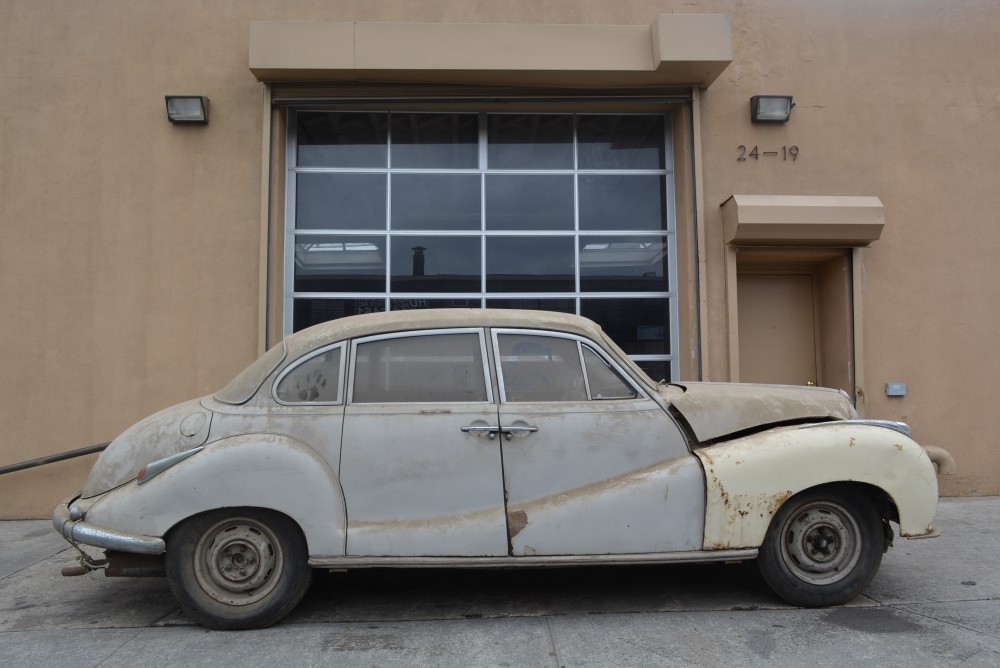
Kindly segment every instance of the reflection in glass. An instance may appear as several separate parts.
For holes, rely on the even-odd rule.
[[[388,134],[388,116],[385,112],[375,113],[311,112],[306,111],[297,113],[298,166],[370,168],[386,167],[388,154],[387,138]]]
[[[298,292],[381,292],[385,290],[386,255],[385,250],[386,237],[380,236],[300,236],[295,237],[294,290]]]
[[[404,113],[393,112],[391,116],[391,167],[396,168],[445,169],[474,169],[478,167],[478,114]]]
[[[668,292],[668,243],[666,237],[638,236],[580,236],[580,291],[599,292],[625,292],[629,291]]]
[[[332,299],[310,298],[295,298],[293,309],[293,331],[297,332],[313,325],[353,315],[368,313],[376,313],[385,311],[386,300],[382,298],[360,299]]]
[[[480,176],[475,174],[396,174],[392,176],[392,229],[415,230],[480,230],[481,194]]]
[[[574,226],[574,180],[572,175],[531,175],[491,174],[486,176],[486,200],[485,213],[487,230],[572,230]]]
[[[381,174],[306,173],[299,173],[296,178],[296,229],[386,229],[386,176]]]
[[[511,309],[521,309],[551,311],[576,315],[576,300],[572,298],[562,299],[546,299],[518,298],[516,299],[486,299],[486,308]]]
[[[579,213],[581,230],[663,230],[667,229],[665,179],[660,175],[581,175],[579,177]]]
[[[491,292],[547,292],[552,291],[571,292],[575,290],[575,250],[574,239],[570,237],[494,237],[486,239],[486,289]]]
[[[480,292],[481,256],[479,237],[421,236],[392,236],[391,267],[391,291],[396,292]]]
[[[587,395],[577,341],[547,336],[513,334],[502,334],[497,337],[499,350],[505,402],[520,402],[587,401]]]
[[[581,299],[581,315],[597,322],[609,336],[614,341],[629,355],[651,354],[662,355],[670,353],[670,333],[669,300],[654,298],[637,299],[629,298],[609,298],[607,299]]]
[[[488,137],[488,165],[490,169],[573,169],[573,138],[572,115],[510,114],[491,114],[489,118]]]
[[[390,299],[390,311],[396,311],[446,308],[481,308],[481,299],[477,297],[473,298],[439,299],[411,298],[396,298]]]
[[[664,117],[659,115],[580,115],[578,119],[578,169],[665,169],[665,150]]]
[[[392,338],[361,343],[357,345],[354,369],[352,401],[356,403],[445,402],[481,402],[487,400],[487,393],[480,337],[473,333],[458,333]]]

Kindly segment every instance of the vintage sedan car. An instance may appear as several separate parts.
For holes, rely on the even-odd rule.
[[[214,395],[183,403],[144,419],[116,438],[98,459],[83,490],[54,510],[54,527],[81,552],[80,572],[103,567],[110,576],[164,572],[187,614],[212,628],[245,628],[271,625],[294,608],[310,585],[312,569],[391,567],[501,567],[757,560],[764,578],[779,596],[796,605],[823,606],[847,602],[866,589],[893,537],[892,522],[904,537],[930,536],[938,497],[935,465],[903,423],[861,420],[845,393],[828,388],[653,382],[589,319],[548,312],[456,309],[399,312],[343,318],[293,334],[271,349]],[[81,545],[108,550],[100,559]]]

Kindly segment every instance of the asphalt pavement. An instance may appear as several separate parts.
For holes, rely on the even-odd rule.
[[[868,592],[845,607],[800,610],[783,604],[765,587],[753,564],[725,564],[503,571],[413,570],[319,574],[302,605],[280,624],[262,631],[210,632],[184,618],[164,579],[107,578],[98,573],[62,578],[60,568],[75,563],[74,553],[47,521],[0,522],[0,665],[5,666],[319,666],[839,666],[1000,666],[1000,497],[942,499],[936,523],[943,535],[931,540],[895,540]]]

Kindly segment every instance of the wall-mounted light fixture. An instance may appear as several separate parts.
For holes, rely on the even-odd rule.
[[[190,96],[168,95],[165,96],[168,119],[171,123],[182,124],[207,124],[209,119],[209,98],[202,96]]]
[[[759,95],[751,97],[751,121],[755,123],[784,123],[789,120],[790,112],[794,105],[792,96],[770,95]]]

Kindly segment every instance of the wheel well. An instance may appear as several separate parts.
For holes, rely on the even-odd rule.
[[[300,532],[304,535],[303,529],[295,519],[283,512],[271,508],[252,506],[240,506],[226,507],[212,508],[190,515],[179,520],[165,533],[164,538],[168,542],[172,534],[183,524],[194,518],[223,510],[230,511],[234,514],[246,511],[262,511],[275,514],[280,515],[284,518]]]
[[[899,523],[899,513],[898,508],[890,495],[880,488],[872,484],[854,481],[840,481],[815,486],[802,490],[788,500],[803,494],[819,490],[830,491],[835,491],[864,496],[873,502],[883,521]]]

